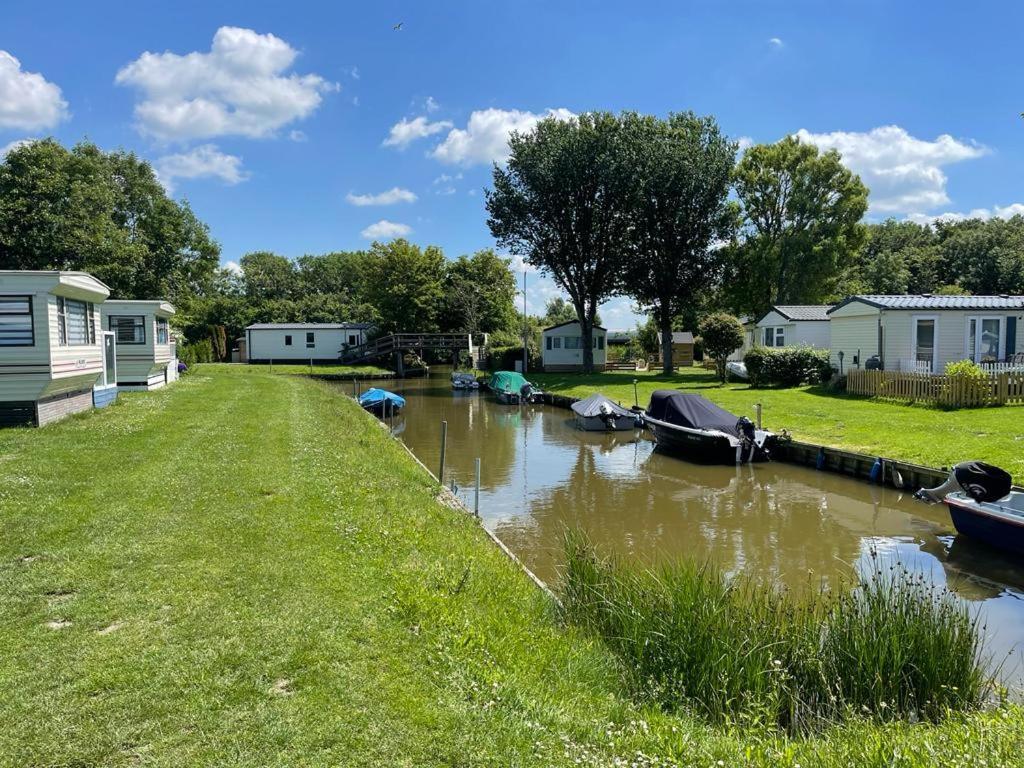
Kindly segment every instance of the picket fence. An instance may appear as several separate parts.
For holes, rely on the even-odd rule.
[[[847,374],[846,388],[848,393],[904,402],[926,402],[953,408],[1024,403],[1024,372],[1012,372],[992,373],[982,379],[972,380],[954,376],[899,371],[853,370]]]

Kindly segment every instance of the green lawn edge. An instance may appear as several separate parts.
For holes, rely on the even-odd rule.
[[[0,430],[0,765],[769,765],[1011,765],[1023,754],[1022,710],[1010,706],[951,719],[941,726],[855,723],[808,740],[789,740],[772,731],[735,726],[717,729],[628,700],[614,659],[598,641],[560,624],[552,603],[492,544],[473,518],[442,504],[433,481],[377,423],[328,383],[240,366],[200,366],[196,372],[164,390],[122,396],[116,404],[45,428]]]

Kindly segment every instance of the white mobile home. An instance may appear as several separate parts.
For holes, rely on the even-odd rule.
[[[755,342],[766,347],[809,346],[827,350],[830,342],[829,319],[828,311],[831,305],[775,305],[756,322]]]
[[[87,273],[64,271],[0,271],[0,423],[30,423],[39,426],[93,406],[93,386],[113,373],[114,360],[105,360],[98,305],[109,296],[109,288]]]
[[[258,323],[245,328],[245,343],[247,362],[252,363],[266,363],[271,361],[324,362],[338,362],[343,349],[358,346],[366,342],[369,325],[364,323]]]
[[[743,327],[743,336],[744,340],[742,345],[726,358],[730,361],[742,361],[748,351],[755,346],[757,342],[756,337],[758,330],[754,321],[749,316],[741,316],[737,318]]]
[[[952,296],[924,294],[920,295],[853,295],[829,310],[831,363],[843,371],[877,365],[885,369],[941,373],[948,363],[966,359],[979,363],[1004,362],[1024,353],[1024,341],[1018,331],[1024,319],[1024,296]]]
[[[542,363],[545,371],[582,371],[583,359],[582,334],[579,321],[575,320],[546,328],[542,332]],[[595,325],[592,332],[593,360],[595,370],[603,370],[606,363],[606,345],[607,329]]]
[[[169,328],[169,321],[176,311],[168,302],[157,300],[107,300],[101,307],[102,324],[104,329],[114,334],[116,341],[116,381],[121,390],[146,390],[161,387],[177,378],[175,347]]]

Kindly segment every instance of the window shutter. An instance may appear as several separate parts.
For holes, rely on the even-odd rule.
[[[1006,319],[1006,340],[1005,355],[1008,360],[1016,353],[1016,316],[1008,316]]]

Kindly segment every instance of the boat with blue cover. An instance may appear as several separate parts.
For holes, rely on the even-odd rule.
[[[405,399],[399,395],[386,390],[375,388],[370,388],[360,395],[358,401],[360,406],[366,410],[377,415],[391,415],[400,411],[405,405]]]

